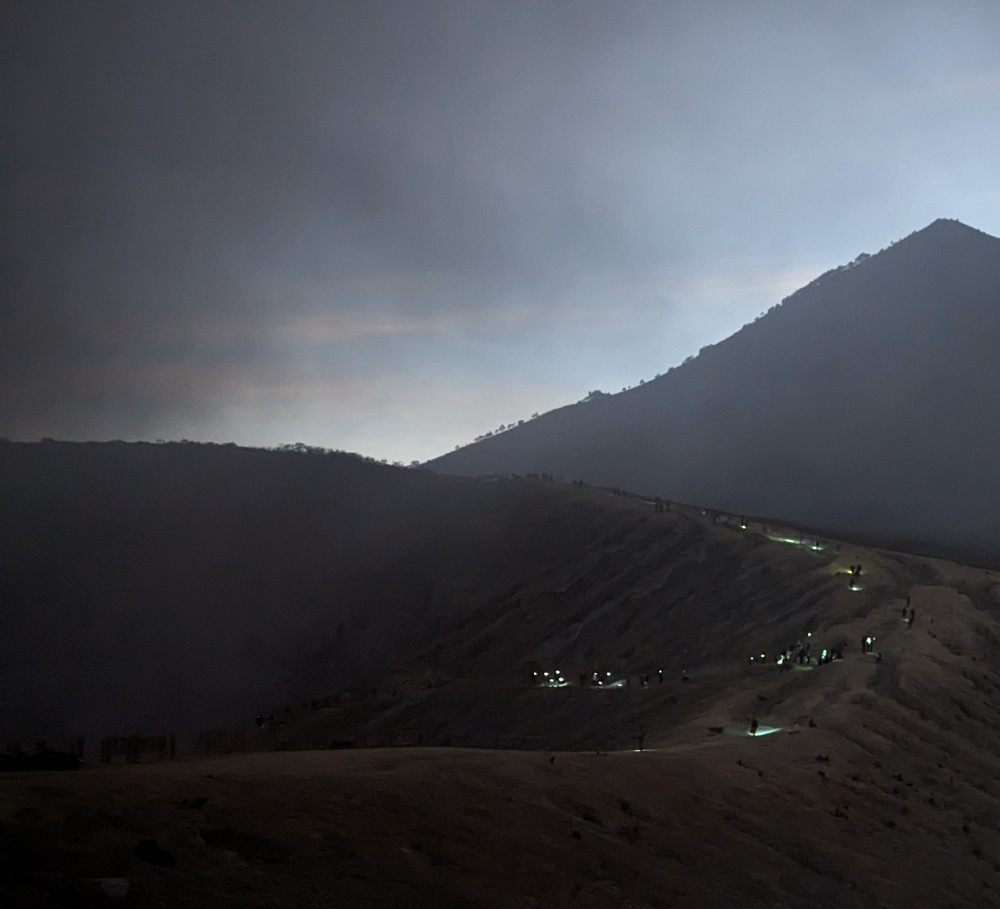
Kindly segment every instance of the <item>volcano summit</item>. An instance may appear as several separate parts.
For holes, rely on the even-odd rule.
[[[1000,482],[990,456],[1000,443],[1000,360],[1000,240],[952,220],[938,220],[884,250],[825,273],[738,332],[657,379],[617,395],[597,395],[431,461],[428,466],[442,472],[469,475],[544,472],[745,513],[779,516],[811,525],[914,544],[923,541],[970,549],[985,548],[1000,531]]]

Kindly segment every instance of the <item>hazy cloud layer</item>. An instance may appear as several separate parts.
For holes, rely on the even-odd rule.
[[[614,388],[660,371],[739,326],[811,276],[945,215],[1000,234],[996,148],[1000,146],[1000,10],[991,2],[807,5],[799,3],[521,2],[59,3],[15,0],[1,9],[3,270],[0,291],[0,434],[26,438],[200,435],[272,443],[294,425],[308,441],[409,460],[596,387]],[[420,426],[399,434],[417,396],[422,401]],[[534,406],[515,389],[538,389]],[[459,409],[446,390],[461,386]]]

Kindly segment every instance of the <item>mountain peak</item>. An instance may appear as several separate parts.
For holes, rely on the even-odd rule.
[[[905,243],[915,238],[929,239],[937,242],[976,238],[981,239],[986,238],[992,240],[998,239],[980,230],[967,225],[956,219],[938,218],[925,227],[912,233],[899,243]]]
[[[738,332],[637,390],[558,410],[497,437],[429,462],[433,469],[467,474],[546,473],[749,514],[766,514],[809,525],[983,547],[1000,536],[1000,479],[986,453],[1000,448],[1000,428],[985,417],[1000,410],[1000,363],[994,355],[1000,334],[1000,240],[956,220],[939,219],[874,255],[863,255],[818,277]]]

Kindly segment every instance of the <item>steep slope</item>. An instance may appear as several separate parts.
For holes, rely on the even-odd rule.
[[[4,710],[36,708],[18,684],[42,685],[41,667],[59,676],[53,710],[72,718],[112,697],[120,716],[138,716],[148,698],[187,697],[206,717],[232,694],[246,716],[287,677],[257,654],[243,673],[226,642],[248,623],[309,663],[342,606],[326,589],[364,598],[344,622],[351,636],[361,615],[379,630],[363,640],[379,652],[345,693],[329,667],[298,682],[298,691],[333,698],[293,707],[272,730],[243,722],[259,747],[323,749],[88,769],[68,774],[0,774],[0,904],[101,906],[128,887],[127,905],[246,906],[552,906],[994,906],[1000,853],[999,584],[989,570],[847,544],[783,527],[676,504],[662,511],[639,497],[536,480],[467,481],[381,467],[348,458],[182,446],[55,446],[20,447],[3,461]],[[420,601],[415,574],[383,588],[364,578],[410,566],[415,558],[442,598]],[[186,678],[162,681],[163,639],[185,660]],[[777,666],[773,655],[797,642],[810,643],[812,660]],[[99,636],[103,628],[116,647],[98,652],[110,681],[83,659]],[[263,597],[254,603],[237,583],[251,557]],[[188,602],[150,593],[186,579]],[[540,686],[534,673],[559,669],[568,686]],[[429,747],[360,750],[357,745],[416,744],[528,749]],[[593,671],[609,672],[628,686],[593,686]],[[414,609],[431,627],[405,624]],[[38,634],[23,655],[26,623]],[[239,536],[247,526],[259,550]]]
[[[958,545],[991,546],[1000,528],[1000,477],[991,464],[1000,436],[1000,357],[1000,240],[953,221],[939,220],[878,254],[823,275],[757,321],[660,378],[622,394],[603,396],[562,409],[428,463],[435,471],[468,475],[545,472],[748,513],[765,514],[845,531],[897,535]]]
[[[324,747],[335,741],[375,745],[407,743],[594,750],[634,748],[642,735],[647,746],[671,747],[703,742],[714,728],[743,734],[749,715],[772,727],[843,724],[859,704],[897,719],[897,709],[912,711],[927,685],[941,685],[945,714],[951,698],[978,697],[1000,683],[991,656],[1000,635],[999,587],[991,571],[822,539],[768,525],[682,507],[658,514],[643,500],[578,489],[579,497],[608,500],[589,545],[569,557],[559,570],[531,577],[492,598],[428,646],[396,661],[392,671],[304,716],[296,712],[265,746]],[[794,651],[808,644],[812,659],[774,666],[777,653]],[[988,724],[978,733],[992,741],[993,710],[986,717],[965,705],[960,711]],[[567,685],[555,688],[543,684],[544,672],[559,672]],[[939,717],[922,725],[928,741],[938,733]],[[826,664],[817,660],[824,650],[844,656]],[[861,639],[875,638],[871,653],[862,653]],[[604,682],[617,682],[623,687],[594,686],[594,672]],[[850,569],[860,563],[863,574],[852,582]],[[915,622],[903,621],[902,611],[913,608]]]
[[[70,774],[11,774],[0,780],[0,900],[15,905],[104,905],[100,887],[128,888],[128,905],[246,906],[414,906],[842,907],[991,906],[998,902],[1000,784],[997,646],[1000,636],[997,581],[989,573],[942,562],[836,546],[817,551],[784,533],[712,523],[711,516],[684,512],[613,527],[622,555],[566,566],[556,590],[520,592],[515,600],[485,606],[402,675],[384,679],[370,730],[375,736],[424,720],[430,737],[443,707],[458,744],[472,744],[501,729],[532,730],[536,747],[576,741],[579,751],[513,751],[434,747],[270,753],[146,765],[103,767]],[[664,647],[667,630],[691,662],[690,680],[617,688],[532,688],[509,667],[519,653],[568,668],[594,664],[589,648],[633,667]],[[820,641],[848,641],[842,660],[784,671],[737,654],[742,638],[764,647],[805,627]],[[692,552],[657,553],[651,532],[645,549],[624,558],[654,528],[670,550],[690,535],[706,546],[703,562]],[[312,733],[329,732],[343,707],[312,712]],[[863,560],[862,590],[849,591],[844,567]],[[694,581],[704,594],[688,615],[683,594]],[[612,508],[635,517],[641,504],[615,497]],[[767,563],[775,569],[767,582],[749,583]],[[907,596],[916,611],[913,623],[900,620]],[[877,651],[862,653],[862,635],[875,635]],[[748,713],[761,721],[756,737],[745,732]],[[634,735],[646,727],[642,753]]]
[[[0,742],[160,731],[187,731],[244,718],[266,705],[348,685],[379,671],[386,659],[455,625],[471,610],[524,577],[533,577],[586,543],[590,530],[574,513],[578,503],[554,484],[492,484],[388,467],[345,455],[248,450],[225,446],[126,444],[3,443],[0,454]]]

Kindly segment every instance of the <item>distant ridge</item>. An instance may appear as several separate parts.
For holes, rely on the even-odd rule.
[[[823,274],[749,325],[659,378],[631,390],[570,405],[428,463],[435,471],[468,475],[541,472],[707,504],[732,511],[770,515],[847,532],[885,534],[989,548],[1000,538],[1000,478],[993,464],[1000,437],[1000,240],[957,221],[941,218],[882,251]]]

